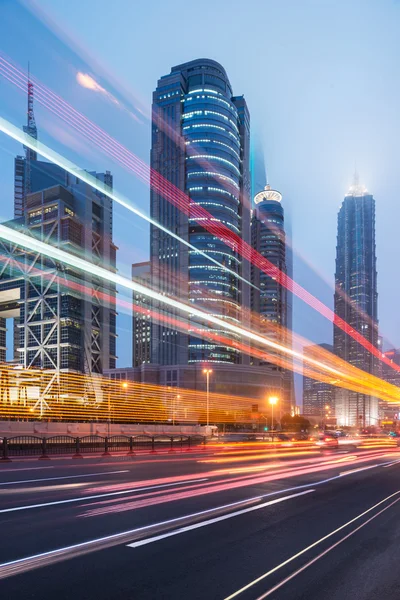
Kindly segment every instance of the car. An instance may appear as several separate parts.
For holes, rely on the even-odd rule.
[[[337,448],[339,444],[338,442],[338,438],[334,435],[330,434],[318,434],[318,435],[308,438],[317,446],[323,448]]]

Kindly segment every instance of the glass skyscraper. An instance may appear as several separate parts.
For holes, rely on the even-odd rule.
[[[336,315],[342,319],[365,338],[374,346],[378,348],[377,283],[375,233],[375,200],[365,187],[360,185],[357,176],[344,199],[338,215],[338,224],[334,304]],[[347,390],[335,389],[336,405],[335,409],[338,424],[354,426],[376,425],[378,420],[378,400],[373,397]],[[376,374],[377,360],[369,351],[341,329],[334,325],[334,350],[335,354],[357,368],[372,374]]]
[[[255,250],[283,273],[287,274],[286,251],[286,240],[284,222],[284,210],[282,204],[282,195],[268,185],[263,190],[255,195],[251,224],[251,234],[252,246]],[[251,276],[252,286],[251,290],[252,328],[265,334],[270,340],[287,345],[290,344],[290,333],[288,329],[288,290],[276,280],[253,264],[251,268]],[[279,366],[253,358],[253,364],[267,366],[271,369],[281,374],[281,389],[276,391],[280,396],[280,407],[283,412],[290,412],[292,400],[292,374],[290,370],[286,375],[286,370]]]
[[[164,293],[178,297],[229,322],[241,325],[246,321],[250,298],[249,286],[250,270],[248,262],[243,260],[237,250],[209,227],[222,225],[246,242],[250,243],[250,191],[249,152],[250,118],[244,97],[235,97],[225,70],[216,61],[199,59],[172,68],[171,73],[161,78],[153,97],[153,120],[151,162],[151,216],[163,226],[176,233],[191,245],[191,249],[153,225],[151,232],[151,284]],[[235,336],[217,328],[212,329],[216,341],[206,340],[201,334],[202,325],[188,321],[186,331],[176,330],[171,324],[175,315],[170,310],[171,328],[164,322],[153,327],[151,358],[153,363],[162,365],[196,363],[244,363],[247,359],[237,350]],[[160,190],[165,185],[165,180],[169,181],[167,194]],[[211,217],[199,213],[199,208],[207,212]],[[218,335],[230,338],[219,342]],[[161,306],[157,306],[158,311],[166,312]]]
[[[327,412],[326,407],[331,410],[333,406],[334,390],[333,386],[326,382],[316,380],[307,375],[303,375],[303,415],[316,415],[323,417]],[[323,349],[333,353],[333,347],[331,344],[321,343],[322,344],[305,346],[303,350],[305,357],[320,360],[320,350]]]

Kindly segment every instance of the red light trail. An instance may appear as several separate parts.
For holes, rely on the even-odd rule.
[[[34,79],[37,100],[46,108],[91,141],[99,146],[101,150],[112,157],[133,172],[156,192],[172,203],[184,213],[195,220],[205,229],[217,237],[233,250],[238,253],[318,312],[365,348],[374,356],[395,370],[400,372],[400,366],[392,362],[388,358],[357,331],[304,288],[284,273],[245,242],[225,225],[214,221],[212,215],[202,207],[192,201],[190,197],[148,166],[131,152],[48,88]],[[0,56],[0,73],[18,88],[25,92],[27,84],[27,77],[25,73]]]

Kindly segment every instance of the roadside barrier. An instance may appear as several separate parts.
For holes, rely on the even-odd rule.
[[[97,435],[79,437],[67,436],[53,436],[48,438],[36,436],[17,436],[0,438],[0,461],[8,461],[22,457],[36,457],[41,460],[50,460],[53,456],[68,455],[75,459],[83,458],[83,455],[98,454],[105,456],[111,456],[115,453],[125,453],[133,457],[138,452],[148,452],[154,454],[161,452],[190,451],[194,448],[204,449],[206,442],[206,436],[196,435],[191,436],[185,435],[174,435],[160,434],[155,436],[147,435],[128,436],[122,435],[109,436],[104,437]]]

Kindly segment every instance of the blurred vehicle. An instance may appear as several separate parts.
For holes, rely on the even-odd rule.
[[[309,440],[319,447],[326,448],[326,447],[331,448],[338,448],[339,444],[338,439],[334,434],[321,433],[310,437]]]

